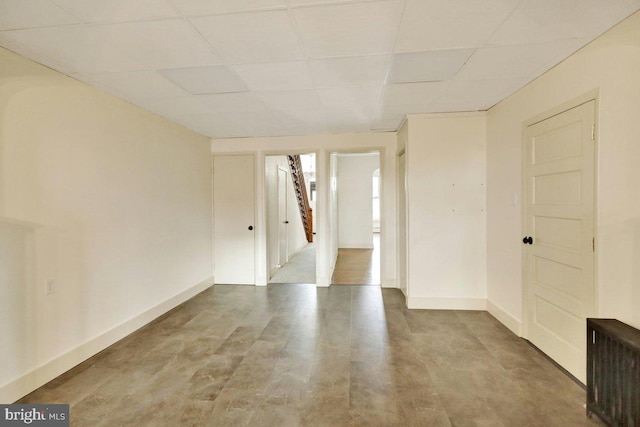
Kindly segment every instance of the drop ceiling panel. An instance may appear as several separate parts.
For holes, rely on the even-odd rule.
[[[603,23],[610,23],[615,22],[620,18],[621,12],[625,16],[633,11],[640,2],[631,0],[529,0],[524,2],[509,18],[490,39],[490,43],[499,45],[533,43],[572,38],[581,38],[591,34],[596,35],[603,29]]]
[[[130,99],[130,101],[144,109],[166,117],[178,117],[182,116],[207,113],[209,110],[206,105],[194,96],[187,96],[183,97],[155,98]]]
[[[270,109],[279,111],[285,113],[295,114],[299,111],[305,110],[320,111],[321,105],[317,93],[313,90],[301,90],[297,91],[278,91],[256,92],[255,95]]]
[[[112,42],[118,44],[130,57],[134,58],[146,68],[174,68],[196,66],[212,65],[221,63],[221,59],[188,22],[179,19],[165,20],[108,25],[104,25],[104,31],[110,31]]]
[[[319,59],[310,61],[309,64],[314,81],[317,87],[335,87],[360,85],[367,86],[371,85],[375,86],[379,86],[383,84],[387,75],[391,61],[391,55],[373,55],[371,56],[365,56]]]
[[[526,79],[505,79],[501,80],[456,81],[454,81],[448,83],[446,88],[438,98],[432,102],[430,108],[431,112],[466,111],[486,110],[494,105],[506,96],[526,83]]]
[[[61,25],[80,23],[79,19],[61,8],[49,0],[0,0],[0,31],[4,30],[21,29],[37,27]]]
[[[303,57],[302,51],[298,43],[298,38],[291,22],[287,11],[270,11],[269,12],[251,13],[193,18],[191,22],[210,43],[225,59],[229,63],[249,63],[298,59]]]
[[[438,97],[446,87],[446,83],[442,82],[422,82],[418,83],[389,84],[385,86],[382,98],[383,102],[387,105],[401,105],[422,104]]]
[[[222,113],[253,112],[261,112],[267,109],[258,97],[251,93],[228,93],[224,94],[220,94],[200,95],[196,97],[205,105],[209,111]]]
[[[178,12],[168,0],[61,0],[52,0],[57,4],[87,24],[96,22],[107,23],[130,21],[145,19],[169,18],[178,16]]]
[[[257,91],[269,91],[296,90],[309,89],[313,88],[313,81],[306,62],[302,61],[296,61],[292,62],[281,62],[254,64],[237,65],[232,67],[233,69],[247,85],[250,90]]]
[[[478,49],[457,76],[456,80],[482,80],[519,78],[536,76],[542,73],[582,45],[585,41],[579,40],[563,40],[550,43],[527,45],[487,47]]]
[[[476,49],[457,49],[455,50],[448,50],[421,52],[405,53],[398,53],[393,56],[393,63],[386,83],[400,83],[425,82],[452,79],[469,58]]]
[[[152,98],[175,97],[187,96],[188,93],[161,75],[154,71],[135,71],[130,72],[95,74],[80,76],[81,79],[88,82],[94,82],[124,96],[136,99],[139,98]]]
[[[404,0],[389,0],[383,1],[300,8],[293,11],[306,51],[310,57],[322,57],[345,56],[389,53],[393,50],[393,45],[402,13],[404,4]]]
[[[286,0],[226,0],[222,1],[202,0],[171,0],[182,13],[189,16],[198,15],[205,15],[224,14],[243,11],[250,11],[279,8],[286,8],[288,5]]]
[[[518,5],[522,0],[447,1],[437,0],[407,0],[406,7],[395,46],[395,52],[406,52],[475,47],[482,46]]]
[[[0,32],[0,43],[21,47],[20,51],[27,55],[39,58],[47,58],[51,64],[61,64],[55,68],[68,73],[80,72],[93,73],[138,70],[143,68],[138,61],[123,52],[114,41],[110,32],[101,27],[75,26],[67,26],[63,27],[53,27],[16,31]]]
[[[161,70],[160,73],[167,78],[187,91],[192,94],[225,93],[242,92],[247,90],[245,83],[241,80],[237,74],[225,66],[214,66],[210,67],[199,67]]]

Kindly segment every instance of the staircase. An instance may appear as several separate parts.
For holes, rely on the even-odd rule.
[[[300,214],[305,231],[307,241],[310,243],[313,241],[312,210],[309,205],[308,195],[307,194],[303,172],[299,155],[287,155],[292,179],[298,205]]]

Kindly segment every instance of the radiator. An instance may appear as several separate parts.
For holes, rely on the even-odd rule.
[[[633,427],[640,427],[640,331],[628,325],[613,319],[587,319],[587,417],[595,414],[610,426]]]

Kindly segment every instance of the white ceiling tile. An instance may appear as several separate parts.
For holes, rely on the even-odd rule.
[[[225,93],[242,92],[248,90],[245,84],[237,74],[225,66],[213,66],[211,67],[200,67],[160,70],[160,73],[190,93],[194,94]]]
[[[264,111],[266,108],[260,99],[253,94],[244,92],[246,93],[232,93],[218,94],[200,95],[196,96],[202,103],[206,105],[209,111],[224,113],[249,112]]]
[[[322,105],[329,108],[346,106],[361,107],[365,107],[372,109],[376,104],[380,97],[381,90],[381,86],[354,86],[352,87],[345,87],[335,88],[319,89],[318,92]]]
[[[309,89],[313,88],[313,82],[306,62],[302,61],[296,61],[292,62],[284,62],[253,64],[237,65],[232,67],[252,91],[269,91],[296,90]]]
[[[134,70],[143,68],[136,60],[123,52],[117,44],[112,43],[109,34],[102,27],[72,26],[64,26],[5,32],[0,33],[0,41],[3,45],[14,44],[25,47],[24,51],[29,52],[36,58],[49,58],[53,63],[61,64],[68,73],[79,72],[96,73]]]
[[[78,19],[49,0],[0,0],[0,31],[5,30],[19,29],[79,23]]]
[[[403,83],[437,81],[451,79],[467,61],[475,49],[461,49],[406,53],[398,53],[393,56],[393,63],[387,81],[389,83]]]
[[[404,4],[404,0],[389,0],[384,1],[300,8],[293,11],[301,36],[307,52],[311,57],[327,57],[391,53],[402,13]]]
[[[279,8],[287,8],[287,0],[218,0],[214,1],[210,0],[172,0],[175,5],[186,15],[207,15],[222,14],[245,11],[250,11]]]
[[[372,55],[370,56],[364,56],[320,59],[311,60],[309,64],[314,81],[317,87],[333,87],[363,85],[364,86],[378,86],[383,84],[389,71],[391,60],[391,55]]]
[[[255,95],[260,98],[267,108],[285,113],[295,114],[300,111],[306,111],[311,110],[320,111],[321,105],[317,93],[313,90],[301,90],[299,91],[278,91],[256,92]]]
[[[177,16],[177,11],[168,0],[58,0],[53,0],[54,2],[80,19],[84,22],[117,22],[130,21],[142,19],[147,19],[168,18]]]
[[[503,80],[458,81],[452,81],[447,84],[447,87],[439,98],[432,103],[431,107],[432,111],[444,112],[451,111],[465,111],[486,110],[526,83],[528,79],[505,79]]]
[[[608,22],[610,26],[613,20],[622,18],[621,11],[625,16],[637,9],[640,5],[632,0],[529,0],[524,2],[509,18],[490,39],[490,43],[500,45],[534,43],[563,39],[584,37],[590,34],[597,35],[602,30],[603,22]]]
[[[129,98],[151,98],[174,97],[187,96],[188,94],[182,89],[159,74],[154,71],[136,71],[132,72],[128,72],[97,74],[86,75],[87,81],[93,81],[101,85],[109,88]]]
[[[216,65],[222,63],[220,58],[189,23],[181,19],[165,20],[104,25],[103,30],[109,33],[110,43],[120,46],[122,50],[135,59],[146,68],[160,69],[165,68],[181,68],[197,66]]]
[[[302,58],[302,51],[298,43],[298,38],[291,22],[287,11],[270,11],[269,12],[251,13],[195,18],[191,20],[194,25],[219,53],[223,55],[228,63],[251,63],[267,61],[282,61]]]
[[[538,76],[582,45],[583,40],[563,40],[550,43],[527,45],[486,47],[477,50],[456,77],[456,80],[477,80],[506,79]]]
[[[436,0],[408,0],[395,45],[395,52],[406,52],[473,47],[481,46],[504,21],[511,12],[517,7],[521,0],[448,1]]]
[[[286,111],[288,112],[276,111],[281,122],[287,126],[299,128],[306,126],[311,128],[326,127],[326,121],[324,113],[321,109],[300,109],[296,111]]]
[[[131,102],[147,110],[169,118],[176,116],[183,116],[197,114],[203,114],[209,111],[206,105],[195,96],[185,96],[187,97],[153,98],[130,99]]]
[[[446,83],[442,82],[421,82],[419,83],[389,84],[384,87],[383,96],[383,102],[388,105],[423,105],[438,97],[446,87]]]

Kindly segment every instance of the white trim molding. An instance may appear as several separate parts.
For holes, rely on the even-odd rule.
[[[407,300],[408,309],[424,309],[447,310],[466,310],[487,311],[487,298],[451,298],[429,297],[409,297]]]
[[[497,305],[490,300],[487,300],[487,311],[495,318],[519,337],[522,337],[522,326],[521,321],[517,319],[507,312],[502,308]]]

